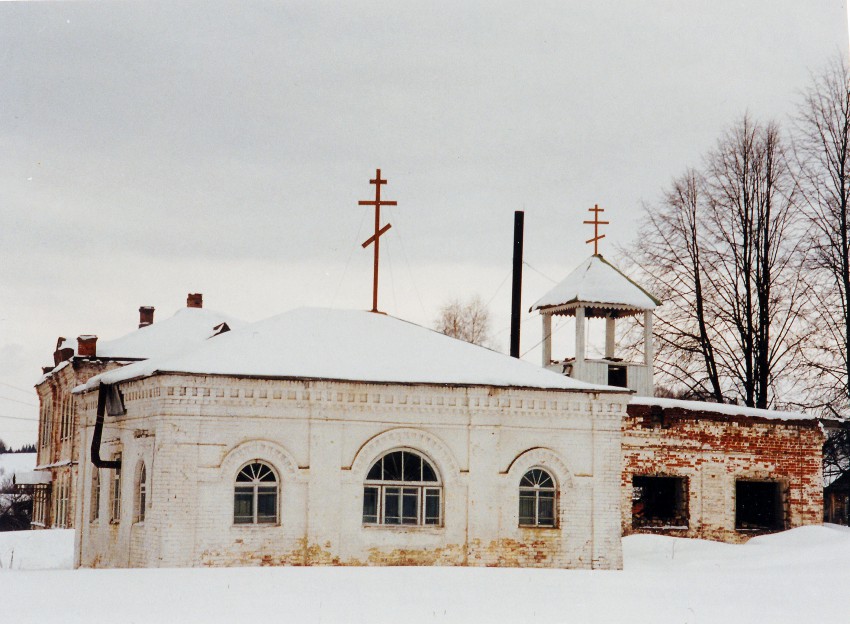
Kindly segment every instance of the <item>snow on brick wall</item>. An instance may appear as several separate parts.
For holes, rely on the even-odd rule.
[[[778,481],[781,489],[785,528],[821,523],[823,514],[821,450],[824,438],[817,421],[769,421],[742,416],[734,417],[677,408],[660,409],[647,405],[628,405],[628,415],[623,422],[622,525],[624,535],[636,532],[632,520],[633,476],[638,475],[687,477],[687,507],[689,518],[687,529],[644,528],[640,530],[690,537],[736,542],[746,541],[754,532],[736,530],[736,480],[742,479]]]

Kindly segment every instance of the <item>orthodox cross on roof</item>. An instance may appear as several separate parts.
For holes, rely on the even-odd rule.
[[[362,200],[358,202],[361,206],[366,205],[375,206],[375,219],[374,234],[363,243],[361,247],[365,248],[369,245],[374,243],[373,293],[372,312],[377,312],[378,290],[379,252],[379,243],[380,237],[392,227],[388,222],[383,228],[380,224],[380,210],[381,206],[393,206],[398,205],[396,201],[381,199],[381,185],[387,184],[387,180],[381,179],[381,170],[377,168],[375,179],[370,180],[370,184],[375,185],[375,200]]]
[[[594,219],[591,221],[585,221],[582,223],[594,225],[594,237],[586,241],[587,245],[592,242],[594,245],[594,255],[598,255],[598,241],[605,237],[605,234],[599,235],[598,229],[599,225],[606,225],[610,223],[607,221],[599,221],[599,213],[605,211],[596,204],[587,210],[594,213]]]

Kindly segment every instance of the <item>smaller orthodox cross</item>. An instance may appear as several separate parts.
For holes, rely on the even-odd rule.
[[[594,237],[586,241],[587,245],[592,242],[594,245],[594,255],[598,255],[598,241],[605,237],[605,234],[599,235],[598,229],[599,225],[606,225],[610,223],[607,221],[599,221],[599,213],[604,211],[604,209],[599,207],[597,203],[593,208],[587,210],[594,213],[594,219],[591,221],[585,221],[582,223],[594,225]]]
[[[381,200],[381,185],[387,184],[387,180],[381,179],[381,170],[377,168],[375,179],[370,180],[370,184],[375,185],[375,200],[364,200],[358,201],[359,205],[370,205],[375,207],[375,219],[374,234],[361,245],[364,249],[370,244],[374,243],[373,291],[373,295],[372,312],[378,312],[377,304],[378,300],[378,282],[379,260],[379,237],[392,227],[389,223],[382,227],[380,224],[380,210],[381,206],[395,206],[398,202],[391,200]]]

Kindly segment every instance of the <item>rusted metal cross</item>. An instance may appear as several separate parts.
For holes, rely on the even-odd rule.
[[[362,244],[363,249],[374,242],[373,294],[372,312],[378,312],[377,304],[378,300],[379,247],[380,236],[392,227],[388,222],[383,228],[380,224],[380,210],[381,206],[395,206],[398,202],[391,200],[381,200],[381,185],[387,184],[387,180],[381,179],[381,170],[377,168],[375,179],[370,180],[370,184],[375,185],[375,200],[362,200],[358,202],[360,206],[367,205],[375,206],[375,219],[374,234]]]
[[[585,221],[582,223],[594,225],[594,237],[586,241],[587,245],[592,242],[594,245],[594,255],[598,255],[598,241],[605,237],[605,234],[599,235],[598,229],[599,225],[606,225],[610,223],[607,221],[599,221],[599,213],[604,211],[604,209],[599,207],[597,203],[593,208],[587,210],[594,213],[594,220],[590,221]]]

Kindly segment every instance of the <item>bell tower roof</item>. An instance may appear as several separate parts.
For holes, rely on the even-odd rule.
[[[604,258],[600,253],[590,257],[535,303],[529,311],[539,310],[544,314],[566,315],[571,316],[575,314],[577,308],[584,307],[588,317],[623,317],[654,310],[661,302],[637,284]]]

